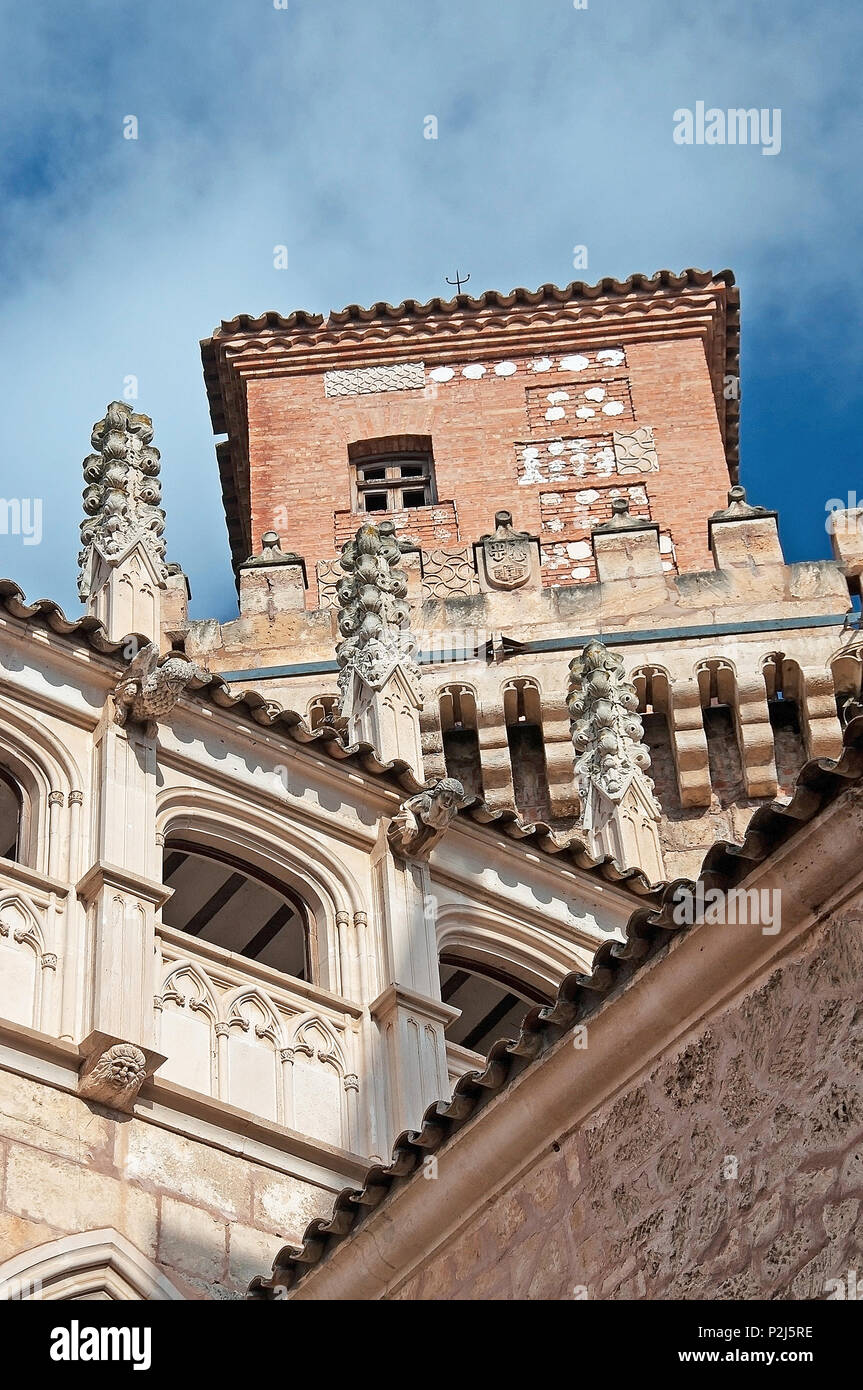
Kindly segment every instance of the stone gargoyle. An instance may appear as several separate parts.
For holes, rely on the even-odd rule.
[[[204,685],[210,678],[210,673],[193,661],[177,653],[169,653],[161,657],[157,645],[148,642],[135,656],[118,682],[114,692],[116,722],[122,727],[129,723],[139,724],[147,737],[155,737],[157,730],[157,720],[166,716],[172,711],[184,690],[191,685]]]
[[[442,778],[434,785],[406,799],[388,826],[387,836],[391,849],[400,856],[410,858],[426,857],[451,825],[459,810],[472,800],[466,795],[462,783],[455,778]]]

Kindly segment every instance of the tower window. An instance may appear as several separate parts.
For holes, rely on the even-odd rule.
[[[427,506],[436,501],[436,496],[431,441],[428,437],[395,437],[391,439],[366,440],[349,446],[349,457],[354,467],[354,510],[362,512],[391,512]]]

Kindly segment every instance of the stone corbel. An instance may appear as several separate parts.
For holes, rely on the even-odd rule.
[[[84,1098],[132,1114],[135,1101],[143,1084],[166,1059],[165,1055],[95,1029],[80,1045],[82,1063],[79,1075],[78,1094]]]

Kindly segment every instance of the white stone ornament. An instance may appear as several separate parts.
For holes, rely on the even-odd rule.
[[[84,509],[88,517],[81,525],[82,550],[79,555],[79,595],[83,601],[90,597],[94,564],[98,553],[108,562],[115,562],[137,542],[142,544],[159,578],[165,578],[165,515],[159,504],[161,500],[159,451],[151,446],[153,435],[152,422],[148,416],[136,413],[124,402],[114,401],[107,408],[105,417],[94,426],[90,442],[95,451],[84,460],[83,468],[86,487],[83,496]]]
[[[388,838],[391,848],[399,854],[410,858],[425,857],[438,842],[455,819],[460,808],[470,801],[461,782],[452,778],[442,778],[433,786],[405,800],[388,828]]]
[[[417,642],[410,628],[410,610],[407,601],[407,576],[401,565],[402,549],[391,520],[377,526],[369,522],[359,528],[354,539],[343,546],[340,564],[344,573],[336,587],[339,629],[344,640],[335,648],[339,667],[340,714],[345,719],[348,742],[370,742],[383,762],[401,758],[421,773],[422,761],[418,716],[424,697],[416,654]]]
[[[635,687],[626,678],[622,656],[594,640],[570,664],[570,683],[567,697],[576,762],[575,766],[584,824],[592,851],[598,857],[610,855],[624,868],[640,867],[652,883],[664,876],[657,828],[661,810],[648,774],[650,754],[644,740]]]

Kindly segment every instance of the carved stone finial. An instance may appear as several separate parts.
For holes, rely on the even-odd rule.
[[[567,700],[572,726],[572,738],[576,753],[576,773],[583,810],[583,822],[595,854],[611,854],[624,867],[640,867],[653,882],[663,877],[657,825],[660,811],[647,770],[650,765],[650,753],[643,741],[643,731],[635,688],[626,678],[622,657],[594,640],[570,664],[570,684]]]
[[[89,598],[95,552],[99,552],[108,562],[118,559],[137,541],[142,542],[159,577],[166,576],[164,531],[165,515],[159,504],[161,500],[159,451],[151,446],[153,435],[152,421],[145,415],[136,413],[124,402],[114,401],[107,408],[105,417],[94,426],[90,442],[95,451],[84,460],[83,468],[86,487],[83,496],[84,509],[88,516],[81,526],[82,550],[79,555],[80,570],[78,587],[81,600]]]
[[[442,778],[434,785],[406,799],[388,827],[387,835],[392,850],[402,856],[411,858],[426,857],[442,837],[455,819],[460,808],[468,804],[472,798],[466,796],[462,783],[455,778]]]
[[[658,524],[645,517],[637,517],[630,514],[629,507],[629,499],[623,495],[612,499],[612,516],[608,521],[591,527],[593,535],[645,529],[658,529]]]
[[[758,518],[776,517],[777,513],[760,506],[750,505],[747,500],[746,489],[740,485],[735,485],[728,492],[728,506],[713,513],[709,519],[710,526],[715,522],[747,520]]]
[[[351,683],[355,674],[373,691],[380,690],[396,667],[401,667],[420,701],[422,697],[419,669],[414,658],[416,641],[410,629],[410,610],[407,601],[407,575],[400,565],[401,551],[392,522],[382,522],[379,526],[368,523],[359,528],[354,539],[343,546],[340,563],[345,573],[336,586],[339,629],[344,639],[337,647],[336,654],[340,667],[339,684],[343,715],[349,719],[352,710]]]
[[[128,722],[142,725],[146,737],[154,737],[157,731],[157,720],[164,717],[172,711],[184,690],[191,684],[204,685],[209,679],[209,672],[191,660],[170,652],[160,659],[158,647],[150,642],[134,658],[116,685],[114,693],[116,722],[122,727]]]
[[[79,1094],[87,1099],[125,1111],[131,1111],[140,1088],[148,1074],[148,1060],[146,1054],[135,1045],[119,1042],[107,1047],[104,1051],[93,1053],[84,1066],[79,1082]]]
[[[298,564],[304,567],[304,558],[295,552],[283,552],[279,535],[273,531],[267,531],[261,537],[261,550],[259,554],[249,556],[241,568],[257,568],[272,565],[285,565]]]

